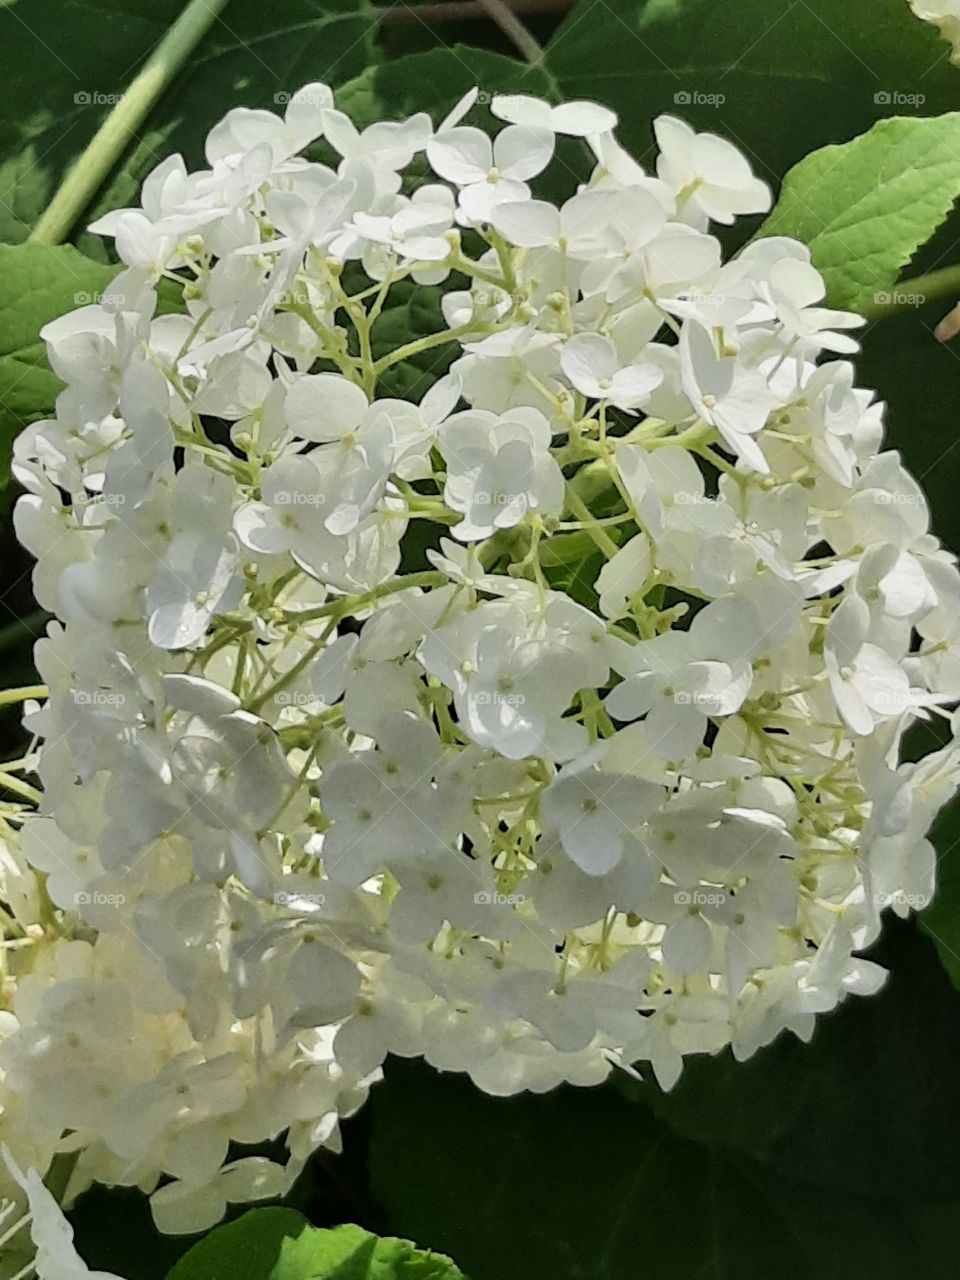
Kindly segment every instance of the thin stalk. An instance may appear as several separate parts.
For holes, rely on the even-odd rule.
[[[69,235],[81,213],[88,205],[159,98],[226,5],[229,0],[190,0],[153,52],[142,69],[108,115],[57,191],[29,237],[29,241],[50,245],[62,243]]]
[[[39,804],[43,799],[42,792],[20,779],[10,774],[0,771],[0,790],[7,790],[24,798],[35,804]]]
[[[48,689],[46,685],[39,684],[27,686],[0,691],[0,707],[17,704],[32,699],[40,699],[48,697]]]
[[[612,558],[619,549],[618,544],[598,526],[592,512],[580,496],[568,484],[565,499],[568,509],[579,517],[583,525],[583,529],[608,559]]]
[[[894,314],[914,310],[925,301],[942,297],[949,297],[955,300],[960,299],[960,264],[955,264],[927,274],[903,280],[877,296],[886,299],[859,308],[860,313],[870,320],[876,320]]]
[[[511,41],[529,64],[537,66],[543,59],[543,49],[505,0],[479,0],[481,7]]]

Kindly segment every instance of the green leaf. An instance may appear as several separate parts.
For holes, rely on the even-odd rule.
[[[503,1280],[505,1258],[521,1259],[523,1280],[624,1280],[649,1272],[661,1280],[810,1280],[899,1280],[910,1271],[911,1247],[905,1239],[905,1219],[893,1200],[838,1195],[738,1156],[678,1138],[646,1109],[626,1102],[610,1090],[560,1092],[537,1098],[495,1100],[454,1079],[427,1080],[427,1070],[394,1063],[375,1118],[384,1129],[374,1148],[374,1178],[393,1225],[401,1223],[431,1231],[445,1249],[456,1252],[475,1280]],[[457,1142],[440,1133],[441,1116],[457,1115]],[[388,1146],[393,1148],[394,1171],[388,1169]]]
[[[631,1102],[615,1087],[560,1090],[546,1096],[499,1099],[484,1096],[461,1077],[437,1076],[420,1064],[389,1061],[385,1082],[373,1092],[372,1181],[386,1212],[388,1230],[430,1239],[457,1258],[475,1280],[497,1280],[520,1273],[524,1280],[625,1280],[648,1272],[663,1280],[899,1280],[911,1274],[949,1275],[956,1271],[953,1235],[942,1227],[960,1210],[953,1172],[960,1135],[960,1087],[953,1048],[960,1003],[914,925],[892,923],[877,958],[892,970],[887,987],[875,998],[851,1001],[821,1021],[810,1046],[785,1036],[744,1065],[725,1057],[691,1059],[677,1088],[668,1095],[644,1082]]]
[[[353,1224],[329,1230],[308,1229],[296,1238],[283,1241],[279,1260],[269,1280],[464,1280],[463,1274],[448,1257],[418,1249],[407,1241],[394,1238],[380,1238]]]
[[[339,104],[360,128],[380,119],[399,119],[418,111],[430,111],[437,123],[469,89],[478,85],[483,99],[504,91],[549,96],[553,85],[543,68],[525,66],[512,58],[460,44],[451,47],[410,54],[399,59],[368,67],[358,76],[346,83],[337,96]]]
[[[956,798],[938,815],[931,837],[938,854],[937,882],[936,893],[932,904],[922,912],[919,918],[921,927],[928,933],[936,948],[941,962],[956,989],[960,990],[960,798]]]
[[[31,0],[0,4],[0,45],[4,50],[4,74],[0,86],[0,241],[17,242],[24,240],[70,164],[77,158],[137,69],[183,8],[183,0]],[[312,80],[325,80],[336,87],[357,74],[374,58],[375,12],[367,0],[285,0],[281,7],[256,0],[232,0],[222,18],[215,23],[182,74],[175,79],[140,132],[139,140],[80,225],[103,212],[136,202],[137,189],[148,171],[170,152],[181,151],[190,167],[202,166],[205,133],[234,105],[283,110],[277,98]],[[105,257],[101,238],[90,237],[83,247]]]
[[[923,1203],[948,1193],[946,1179],[960,1142],[960,1087],[949,1043],[960,1011],[960,999],[939,970],[933,950],[913,923],[886,920],[881,959],[891,973],[880,996],[849,1001],[819,1022],[812,1045],[785,1035],[746,1062],[738,1063],[729,1055],[691,1058],[676,1088],[665,1095],[651,1083],[624,1083],[623,1092],[648,1106],[679,1136],[749,1156],[764,1166],[788,1169],[792,1176],[841,1196],[851,1194]]]
[[[11,441],[25,425],[52,413],[62,384],[47,363],[39,331],[48,322],[77,307],[97,300],[118,270],[92,261],[70,246],[51,248],[40,245],[0,245],[0,486],[7,481]]]
[[[142,60],[183,8],[180,0],[97,0],[66,3],[62,0],[18,0],[0,7],[0,44],[4,51],[4,71],[0,87],[0,242],[22,242],[48,202],[68,166],[75,160],[111,108],[105,97],[123,90]]]
[[[262,0],[231,0],[222,20],[215,24],[190,61],[189,69],[175,80],[147,123],[140,142],[112,183],[104,190],[91,216],[132,202],[145,174],[161,159],[175,150],[182,153],[189,168],[203,165],[203,139],[215,123],[232,107],[243,106],[284,112],[284,97],[310,81],[323,81],[337,88],[375,59],[376,14],[369,0],[285,0],[282,5],[265,4]]]
[[[461,1272],[448,1257],[418,1249],[406,1239],[380,1238],[353,1224],[322,1230],[310,1226],[300,1214],[290,1209],[274,1207],[250,1210],[234,1222],[217,1227],[196,1244],[173,1267],[166,1280],[466,1280]]]
[[[379,359],[407,343],[420,338],[443,332],[447,326],[441,311],[442,288],[435,286],[420,286],[411,281],[401,281],[391,289],[387,306],[374,323],[371,333],[373,356]],[[447,371],[452,361],[461,351],[457,343],[449,342],[430,348],[409,359],[387,369],[378,381],[377,394],[382,397],[394,397],[419,401],[436,380]]]
[[[543,545],[546,554],[541,556],[545,576],[550,586],[555,590],[563,591],[585,607],[596,610],[599,606],[595,584],[601,570],[606,562],[606,557],[594,544],[587,533],[576,532],[568,535],[556,535]]]
[[[788,235],[809,245],[814,262],[825,277],[830,304],[864,312],[886,298],[877,296],[894,286],[901,269],[947,216],[960,192],[960,112],[933,118],[893,118],[879,122],[867,133],[846,144],[826,147],[808,156],[786,175],[778,204],[760,230],[760,236]]]
[[[294,1210],[278,1207],[252,1209],[233,1222],[217,1227],[184,1254],[169,1273],[168,1280],[268,1280],[288,1238],[298,1236],[306,1227],[306,1220]]]
[[[437,125],[469,89],[478,87],[480,108],[469,117],[469,124],[490,131],[500,125],[484,108],[496,93],[524,93],[559,101],[563,92],[544,64],[532,66],[490,51],[458,44],[414,53],[370,67],[348,83],[337,94],[338,103],[360,127],[379,119],[400,119],[420,110],[429,112]],[[588,151],[581,140],[558,137],[556,159],[548,172],[534,181],[537,196],[561,201],[575,193],[577,183],[589,177]],[[422,176],[426,179],[429,173],[424,165]]]

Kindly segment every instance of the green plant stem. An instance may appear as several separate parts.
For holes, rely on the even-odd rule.
[[[594,516],[585,502],[568,484],[566,492],[566,504],[570,511],[579,517],[583,525],[583,531],[589,536],[608,559],[612,558],[619,549],[618,544],[597,525]]]
[[[45,1185],[58,1202],[62,1202],[66,1195],[71,1176],[79,1158],[79,1152],[60,1152],[55,1156],[48,1172],[44,1179]]]
[[[526,61],[532,65],[537,65],[542,61],[544,51],[523,23],[518,19],[510,6],[503,0],[478,0],[484,12],[494,21],[517,48]]]
[[[891,315],[916,309],[918,296],[926,301],[941,297],[949,297],[956,301],[960,298],[960,264],[954,264],[927,274],[900,281],[888,290],[889,302],[869,304],[861,309],[861,313],[869,320],[876,320]]]
[[[367,608],[386,596],[418,587],[430,588],[443,586],[449,581],[442,571],[423,571],[392,580],[367,592],[351,596],[341,596],[317,608],[303,611],[285,610],[283,615],[287,620],[302,622],[333,616],[340,618],[349,616],[358,610]]]
[[[140,72],[110,112],[87,147],[70,170],[29,237],[32,242],[55,246],[67,238],[80,215],[87,206],[162,93],[230,0],[191,0],[157,46]]]
[[[32,699],[40,699],[48,697],[48,690],[46,685],[39,684],[31,686],[27,686],[0,691],[0,707],[17,704]]]
[[[492,323],[484,326],[479,326],[469,323],[418,339],[412,341],[396,349],[388,355],[375,362],[373,369],[378,376],[392,366],[423,352],[463,337],[472,336],[475,340],[501,331],[509,326],[509,322]]]
[[[16,777],[0,770],[0,790],[8,790],[35,804],[39,804],[43,798],[42,792]]]

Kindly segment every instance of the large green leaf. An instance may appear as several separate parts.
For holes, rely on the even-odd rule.
[[[70,245],[51,248],[39,245],[0,245],[0,484],[5,482],[11,441],[24,425],[51,413],[62,384],[49,368],[38,332],[49,321],[77,307],[97,300],[117,270],[90,260]]]
[[[14,0],[0,8],[0,46],[4,51],[4,71],[0,87],[0,242],[24,241],[66,169],[79,154],[110,109],[109,96],[121,91],[131,80],[139,64],[183,7],[178,0],[105,0],[67,4],[60,0]]]
[[[827,284],[830,303],[867,313],[874,304],[886,302],[902,268],[947,216],[960,193],[960,112],[933,118],[894,118],[881,121],[865,134],[846,144],[829,146],[807,156],[786,177],[777,205],[759,234],[791,236],[806,243]]]
[[[391,289],[387,305],[372,326],[371,338],[374,357],[380,359],[406,344],[444,331],[447,327],[441,309],[442,288],[434,286],[420,286],[411,281],[401,281]],[[377,395],[414,399],[419,401],[436,380],[446,372],[459,350],[457,343],[444,343],[419,353],[387,369],[378,381]]]
[[[379,119],[399,119],[421,110],[429,111],[438,122],[470,88],[479,87],[482,100],[488,100],[494,93],[517,92],[546,96],[551,92],[551,81],[544,69],[525,65],[502,55],[460,44],[454,44],[367,67],[361,74],[345,84],[337,96],[339,104],[360,127]]]
[[[955,1041],[960,1018],[960,1000],[938,968],[933,950],[913,924],[888,923],[881,958],[891,971],[887,986],[878,997],[849,1001],[821,1021],[810,1046],[787,1035],[743,1064],[726,1055],[691,1058],[677,1087],[666,1096],[651,1083],[623,1083],[625,1094],[647,1104],[677,1135],[749,1156],[761,1165],[791,1170],[791,1176],[839,1195],[854,1194],[922,1203],[957,1194],[945,1179],[960,1144],[960,1085],[955,1068]]]
[[[282,5],[265,4],[262,0],[232,0],[190,61],[188,69],[176,79],[148,121],[138,146],[96,203],[95,214],[132,202],[144,174],[169,152],[181,151],[189,167],[203,163],[202,142],[212,126],[232,107],[240,105],[282,111],[285,98],[308,81],[325,81],[336,88],[358,73],[374,59],[375,12],[369,0],[285,0]]]
[[[769,1280],[810,1280],[900,1280],[923,1262],[910,1239],[909,1206],[900,1206],[896,1199],[836,1193],[720,1149],[677,1138],[663,1122],[607,1090],[559,1092],[543,1098],[501,1101],[482,1096],[458,1079],[427,1080],[427,1071],[403,1066],[379,1101],[383,1148],[374,1150],[381,1194],[388,1206],[391,1224],[415,1224],[459,1256],[475,1280],[503,1280],[505,1258],[522,1259],[523,1280],[629,1280],[648,1271],[662,1280]],[[455,1134],[441,1117],[457,1116]],[[385,1168],[393,1147],[394,1172]]]
[[[0,45],[4,50],[4,73],[0,91],[0,241],[16,242],[25,239],[69,164],[78,156],[110,109],[111,100],[129,84],[142,61],[182,10],[184,0],[14,0],[0,7]],[[277,98],[312,80],[325,80],[336,86],[360,72],[371,61],[375,16],[368,0],[284,0],[282,7],[257,0],[231,0],[183,71],[159,101],[131,151],[85,218],[132,202],[144,175],[166,155],[179,150],[192,166],[202,163],[202,140],[207,132],[232,105],[277,109]]]
[[[169,1273],[168,1280],[268,1280],[281,1255],[282,1246],[289,1238],[299,1236],[307,1226],[306,1220],[296,1211],[279,1207],[267,1207],[249,1211],[233,1222],[217,1227],[184,1254]]]
[[[466,1280],[461,1272],[448,1257],[415,1248],[411,1242],[394,1238],[381,1238],[352,1224],[324,1230],[311,1227],[299,1213],[285,1208],[263,1208],[250,1210],[234,1222],[215,1228],[180,1258],[169,1274],[168,1280]]]
[[[898,1280],[912,1274],[953,1274],[956,1259],[951,1234],[941,1228],[960,1207],[952,1173],[960,1137],[960,1082],[954,1065],[960,1002],[914,925],[893,925],[879,957],[892,968],[888,987],[871,1000],[853,1001],[822,1021],[809,1047],[785,1038],[742,1065],[724,1058],[692,1060],[676,1090],[667,1096],[643,1083],[630,1101],[614,1086],[503,1100],[485,1097],[459,1077],[437,1077],[415,1063],[390,1063],[385,1084],[374,1091],[373,1179],[392,1230],[428,1239],[457,1258],[475,1280],[503,1280],[505,1258],[523,1257],[523,1280],[625,1280],[649,1271],[662,1280],[810,1280]]]
[[[522,93],[558,100],[563,95],[556,81],[544,65],[531,66],[504,55],[460,44],[408,54],[391,61],[374,64],[343,86],[336,96],[340,105],[361,127],[378,119],[398,119],[425,109],[438,124],[468,90],[478,88],[478,108],[469,119],[470,124],[489,129],[500,124],[484,110],[496,93]],[[536,193],[543,198],[564,199],[573,194],[577,183],[588,177],[587,150],[580,139],[557,138],[557,156],[547,173],[535,181]],[[420,176],[426,177],[428,172],[424,164]]]
[[[283,1240],[279,1259],[268,1280],[465,1280],[462,1273],[448,1257],[420,1250],[405,1240],[378,1237],[354,1225],[346,1225],[330,1230],[307,1229],[296,1238]]]

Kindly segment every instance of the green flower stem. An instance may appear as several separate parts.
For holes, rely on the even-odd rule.
[[[587,505],[607,495],[613,487],[605,457],[598,457],[580,468],[572,478],[567,481],[567,492],[573,491]]]
[[[450,260],[450,265],[458,271],[484,283],[488,284],[507,292],[512,292],[507,287],[506,279],[479,267],[473,260],[459,254]]]
[[[472,322],[412,341],[396,349],[388,355],[375,362],[373,369],[378,376],[392,366],[423,352],[469,335],[474,340],[485,337],[509,327],[511,321],[478,326]]]
[[[255,714],[269,701],[292,685],[315,659],[327,643],[340,615],[336,615],[331,618],[320,637],[306,650],[298,662],[266,689],[250,701],[248,709]]]
[[[13,1226],[0,1237],[0,1249],[8,1244],[21,1228],[29,1224],[32,1220],[32,1214],[28,1212],[17,1219]],[[30,939],[31,946],[34,939]]]
[[[39,804],[43,797],[40,791],[21,779],[0,770],[0,790],[8,790],[30,801],[35,804]]]
[[[138,75],[108,115],[57,191],[29,237],[32,242],[55,245],[65,240],[158,99],[226,5],[229,0],[191,0],[157,46]]]
[[[251,468],[248,464],[228,453],[224,447],[207,442],[196,434],[182,428],[174,427],[174,438],[177,444],[201,453],[210,458],[212,462],[219,464],[216,469],[225,474],[231,474],[242,483],[252,483]]]
[[[408,511],[401,514],[407,518],[426,518],[440,524],[452,525],[460,522],[463,517],[460,513],[447,506],[439,499],[424,498],[419,496],[407,496]]]
[[[860,313],[870,321],[916,309],[918,297],[926,301],[947,296],[955,301],[960,299],[960,264],[954,264],[930,273],[900,281],[886,291],[889,301],[869,304],[860,308]]]
[[[395,579],[367,592],[351,596],[342,596],[318,608],[302,611],[285,609],[284,617],[289,620],[303,622],[334,616],[338,619],[352,615],[359,610],[367,608],[386,596],[418,587],[441,587],[448,582],[447,575],[440,571],[424,571]]]
[[[572,513],[578,516],[583,523],[583,529],[608,559],[612,558],[619,549],[618,545],[603,529],[598,527],[595,518],[587,505],[568,483],[566,495],[566,504]]]
[[[491,228],[486,239],[496,252],[503,277],[503,289],[512,295],[516,295],[518,290],[517,282],[513,262],[513,253],[506,241],[495,231]]]
[[[79,1151],[72,1152],[60,1152],[54,1157],[49,1170],[44,1179],[45,1185],[58,1202],[62,1202],[65,1198],[71,1177],[79,1158]]]
[[[690,450],[694,450],[702,446],[712,444],[717,438],[718,434],[715,428],[699,418],[692,426],[687,428],[676,435],[664,435],[649,439],[643,441],[643,447],[650,450],[662,447],[676,446]]]
[[[311,308],[304,303],[290,303],[283,308],[304,320],[319,339],[323,347],[322,357],[329,359],[335,364],[342,375],[352,382],[362,386],[364,381],[364,374],[359,371],[353,358],[345,351],[338,349],[329,330],[322,325]]]
[[[748,478],[744,473],[737,471],[736,467],[723,458],[707,445],[702,445],[692,450],[720,471],[728,475],[741,486],[748,482]]]
[[[516,47],[527,62],[533,66],[539,65],[543,61],[544,50],[516,14],[504,0],[479,0],[480,7],[500,28]]]
[[[0,707],[21,703],[30,699],[40,699],[48,697],[48,689],[46,685],[39,684],[30,686],[9,689],[0,691]]]

